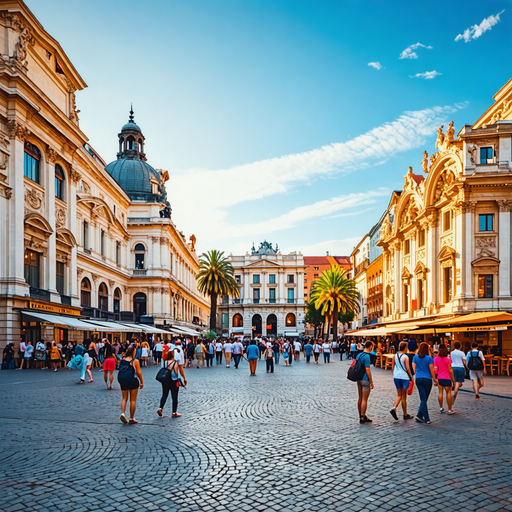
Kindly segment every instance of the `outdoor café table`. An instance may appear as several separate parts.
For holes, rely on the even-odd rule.
[[[394,354],[384,354],[383,357],[386,358],[385,365],[384,369],[391,369],[392,365],[392,361],[394,356]]]
[[[375,366],[377,367],[381,367],[382,369],[383,354],[380,352],[376,354],[376,362]]]
[[[497,357],[499,364],[499,375],[503,375],[505,372],[506,367],[509,360],[512,360],[512,357],[506,356],[505,357],[501,356],[499,357]]]

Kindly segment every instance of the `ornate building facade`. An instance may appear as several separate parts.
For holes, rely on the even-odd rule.
[[[230,255],[229,260],[234,268],[234,273],[240,289],[240,298],[224,297],[219,308],[223,333],[233,335],[257,336],[255,335],[297,337],[303,334],[305,329],[304,318],[305,314],[304,293],[304,257],[299,253],[284,255],[269,243],[264,241],[257,250],[254,246],[250,252],[243,256]]]
[[[452,121],[444,133],[443,126],[439,127],[436,145],[438,151],[429,157],[425,150],[421,164],[423,175],[415,175],[409,167],[402,193],[394,194],[383,222],[379,244],[383,250],[383,276],[384,322],[423,317],[439,317],[483,311],[512,310],[511,282],[512,278],[510,256],[511,247],[512,171],[512,79],[494,97],[495,103],[472,125],[465,125],[456,136]]]
[[[129,121],[120,129],[118,158],[108,166],[90,146],[79,124],[74,94],[87,86],[56,40],[46,32],[22,1],[0,2],[1,49],[0,79],[3,85],[0,91],[0,238],[2,245],[0,264],[0,347],[24,334],[28,337],[55,338],[54,327],[47,322],[24,321],[23,313],[38,311],[111,320],[140,321],[158,325],[179,324],[190,327],[207,323],[208,303],[197,291],[195,278],[198,268],[194,237],[187,241],[173,224],[165,190],[168,172],[156,170],[147,163],[144,151],[144,137],[131,112]]]

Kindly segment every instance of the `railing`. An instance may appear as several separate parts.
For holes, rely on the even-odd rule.
[[[132,218],[127,218],[127,222],[130,223],[131,223],[150,222],[151,218],[149,217],[130,217]]]
[[[132,271],[132,275],[136,276],[140,276],[147,275],[147,269],[136,269]]]
[[[71,305],[71,296],[61,295],[61,304],[66,305]]]
[[[265,299],[259,298],[261,299],[230,299],[229,305],[235,305],[264,304],[298,304],[298,299],[279,299],[275,298],[269,299]],[[226,306],[228,303],[223,301],[219,304],[222,306]]]
[[[50,292],[46,290],[30,286],[30,297],[46,301],[50,301]]]

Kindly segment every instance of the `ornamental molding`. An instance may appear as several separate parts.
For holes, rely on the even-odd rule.
[[[81,178],[81,175],[79,171],[74,168],[72,168],[69,174],[70,176],[71,181],[73,185],[76,185]]]
[[[498,204],[500,213],[501,212],[510,212],[512,209],[512,201],[508,200],[497,200],[496,203]]]
[[[32,189],[26,189],[24,198],[25,200],[25,205],[28,205],[31,209],[36,211],[40,211],[44,201],[44,197],[39,193]]]
[[[32,250],[36,252],[42,253],[45,258],[48,253],[48,245],[47,243],[33,237],[25,237],[24,242],[24,248]]]
[[[95,283],[99,280],[101,276],[95,273],[92,273],[91,276],[93,280]]]
[[[110,288],[113,288],[115,284],[115,281],[114,280],[110,280],[109,278],[108,283]]]
[[[421,260],[425,258],[425,250],[423,249],[419,250],[418,250],[416,254],[418,260]]]
[[[12,188],[10,187],[4,186],[0,186],[0,197],[3,197],[8,200],[11,199],[12,195]]]
[[[81,268],[77,268],[77,277],[79,278],[83,275],[84,271],[85,270]]]
[[[54,149],[50,148],[48,148],[46,154],[46,160],[52,165],[54,165],[58,155],[57,156],[57,152]]]
[[[32,133],[25,126],[15,119],[12,119],[7,122],[8,133],[10,138],[13,139],[19,140],[20,142],[24,142],[26,138]]]
[[[61,207],[57,207],[55,211],[56,226],[59,228],[64,227],[66,223],[66,217],[67,217],[65,209]]]
[[[490,236],[486,237],[477,237],[476,240],[476,247],[479,248],[483,248],[496,247],[496,236]]]

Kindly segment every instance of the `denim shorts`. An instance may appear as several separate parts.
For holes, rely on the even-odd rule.
[[[452,383],[451,379],[438,379],[438,382],[439,386],[444,387],[452,387]]]
[[[463,368],[457,367],[453,367],[453,370],[456,384],[457,383],[464,383],[465,379],[465,369]]]
[[[400,379],[396,379],[395,377],[394,382],[396,389],[408,389],[410,381],[408,380]]]

